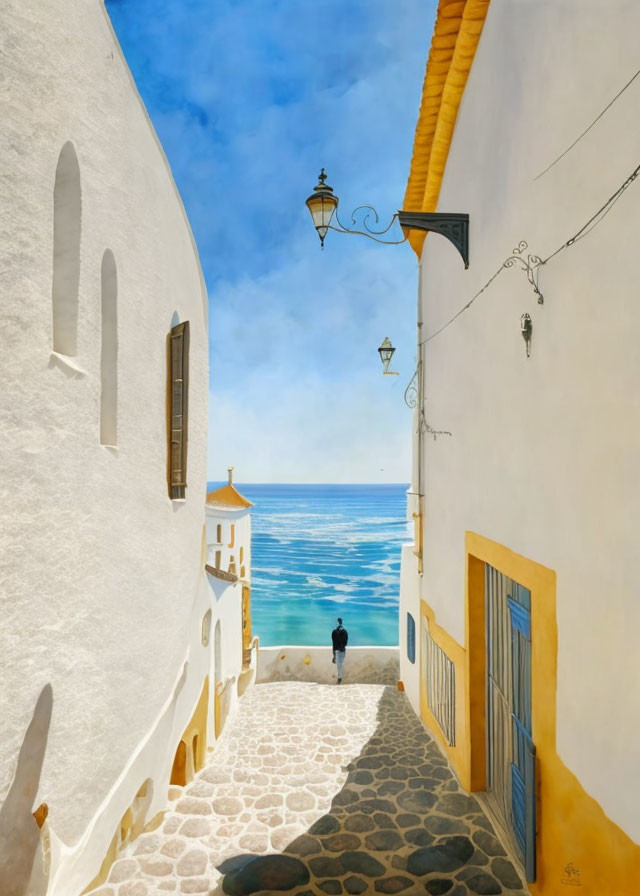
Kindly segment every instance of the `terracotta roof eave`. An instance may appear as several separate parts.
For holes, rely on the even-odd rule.
[[[491,0],[439,0],[436,20],[426,70],[409,175],[403,206],[405,210],[432,212],[436,210],[445,167],[461,99],[466,84]],[[410,231],[409,241],[420,258],[426,232]]]
[[[228,484],[207,494],[206,499],[207,504],[217,503],[217,504],[243,508],[254,506],[252,502],[243,497],[232,484]]]

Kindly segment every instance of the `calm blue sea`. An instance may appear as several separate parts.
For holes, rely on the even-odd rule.
[[[321,645],[330,643],[330,633],[339,615],[348,631],[350,645],[398,645],[398,600],[401,545],[409,539],[406,517],[406,485],[353,485],[237,484],[238,490],[256,505],[252,508],[252,614],[253,630],[263,646],[292,645]]]

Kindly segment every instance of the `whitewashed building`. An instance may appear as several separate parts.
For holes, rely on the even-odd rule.
[[[251,553],[251,525],[250,508],[253,504],[242,496],[233,484],[233,468],[228,468],[228,484],[207,494],[206,506],[207,565],[217,572],[223,572],[236,577],[245,583],[250,585]]]
[[[403,551],[400,632],[401,674],[410,701],[445,749],[464,786],[481,796],[526,871],[531,893],[632,894],[640,878],[639,752],[640,714],[640,604],[637,598],[637,526],[640,497],[640,366],[636,234],[640,223],[638,39],[640,6],[626,0],[599,3],[564,0],[546,4],[531,0],[440,0],[428,64],[404,209],[470,214],[468,271],[448,241],[414,231],[410,238],[419,259],[419,354],[413,478],[409,500],[417,537]]]
[[[214,665],[211,679],[215,686],[215,733],[220,733],[229,714],[244,691],[256,678],[257,643],[252,637],[251,610],[251,533],[250,502],[240,494],[233,484],[233,468],[229,468],[227,485],[208,493],[205,506],[206,524],[206,573],[214,620]]]
[[[211,586],[206,571],[205,496],[208,380],[207,297],[193,237],[168,166],[100,0],[49,0],[45,4],[7,0],[0,8],[3,84],[0,102],[0,252],[2,388],[0,398],[1,539],[0,568],[2,623],[0,631],[0,892],[5,896],[74,896],[103,878],[118,850],[161,816],[171,782],[181,784],[200,766],[215,735],[213,668],[222,661],[213,655]]]

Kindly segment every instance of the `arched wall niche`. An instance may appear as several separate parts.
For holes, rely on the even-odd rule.
[[[112,251],[108,248],[103,255],[101,270],[101,390],[100,413],[100,441],[103,445],[115,447],[117,443],[117,370],[118,351],[117,312],[117,271],[115,259]]]
[[[81,188],[79,164],[73,144],[69,141],[62,147],[57,164],[54,189],[53,275],[52,280],[53,340],[53,351],[72,357],[77,356],[77,334],[80,268],[81,206]]]
[[[201,637],[202,645],[205,647],[209,645],[212,616],[212,612],[210,608],[203,617],[202,626],[202,632]]]
[[[186,786],[187,781],[187,746],[184,740],[181,739],[178,745],[172,768],[170,779],[170,785]]]

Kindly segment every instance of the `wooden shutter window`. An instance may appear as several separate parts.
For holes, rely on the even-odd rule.
[[[188,433],[188,381],[189,359],[189,322],[185,321],[173,327],[170,334],[170,426],[169,453],[169,491],[171,499],[184,499],[186,487]]]

